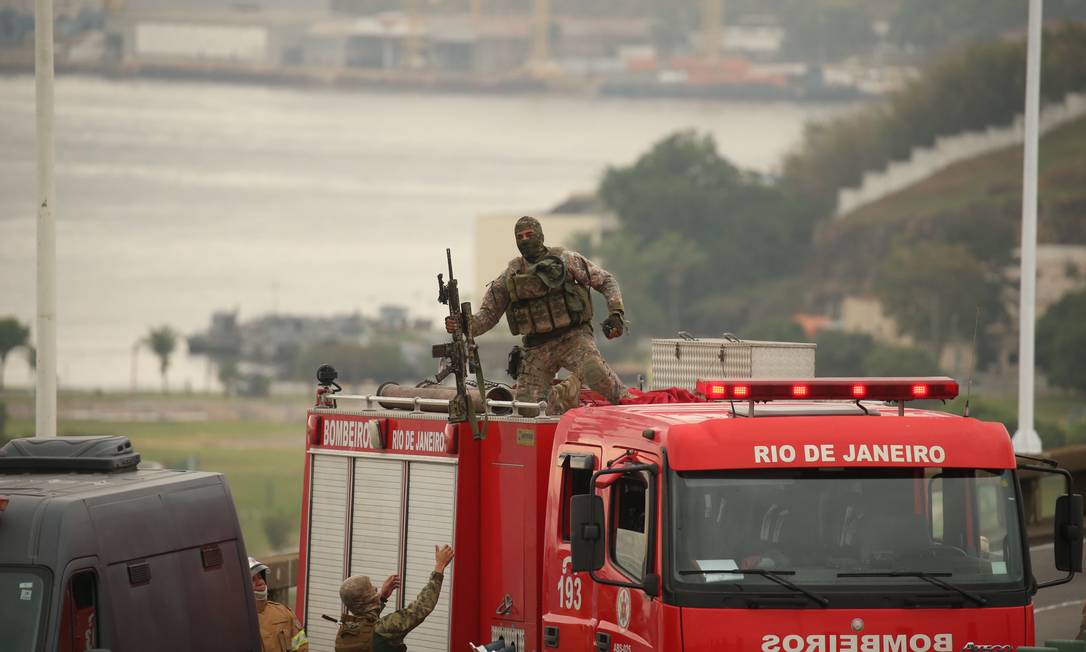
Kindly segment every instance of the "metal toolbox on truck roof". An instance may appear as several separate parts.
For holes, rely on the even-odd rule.
[[[681,387],[693,391],[698,378],[806,378],[815,376],[815,343],[803,343],[742,340],[728,334],[720,338],[695,338],[682,334],[677,338],[653,338],[651,344],[651,369],[650,390],[672,387]]]

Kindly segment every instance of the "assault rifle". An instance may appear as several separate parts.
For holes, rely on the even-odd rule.
[[[485,398],[486,387],[477,348],[470,330],[471,306],[469,302],[460,303],[457,281],[453,274],[451,250],[447,248],[448,282],[444,281],[442,273],[437,275],[439,292],[438,301],[449,306],[449,317],[455,320],[459,327],[452,335],[452,342],[432,346],[432,357],[446,360],[434,379],[439,382],[452,373],[455,379],[456,396],[449,404],[449,421],[454,422],[469,422],[474,439],[484,439],[490,411]],[[483,422],[479,423],[473,403],[468,394],[467,380],[470,373],[474,374],[477,387],[483,400]]]

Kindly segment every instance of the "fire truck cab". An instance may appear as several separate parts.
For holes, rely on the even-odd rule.
[[[450,543],[457,549],[434,613],[405,639],[412,652],[456,650],[497,640],[518,651],[568,650],[597,652],[746,650],[761,652],[957,652],[965,646],[1031,645],[1035,639],[1031,599],[1040,586],[1031,573],[1018,477],[1019,469],[1062,474],[1068,484],[1055,518],[1055,556],[1068,581],[1082,567],[1082,498],[1070,494],[1070,476],[1041,459],[1016,457],[1002,424],[904,406],[911,399],[952,399],[959,389],[950,378],[820,379],[699,379],[696,400],[654,404],[581,407],[558,418],[513,416],[524,404],[495,400],[477,438],[466,423],[449,423],[438,398],[320,395],[307,421],[306,470],[297,606],[315,649],[331,649],[339,615],[338,585],[349,575],[403,575],[404,587],[392,600],[392,609],[411,600],[429,577],[434,544]]]
[[[1030,600],[1038,587],[1031,574],[1016,468],[1059,471],[1036,460],[1017,460],[1004,426],[926,410],[903,409],[899,402],[919,397],[954,398],[958,385],[946,377],[908,379],[822,379],[699,383],[702,395],[727,400],[697,404],[606,408],[579,412],[560,428],[556,451],[586,456],[583,491],[548,513],[546,527],[544,640],[588,641],[601,650],[759,650],[763,652],[956,652],[966,645],[1032,645],[1035,634]],[[1062,496],[1057,519],[1057,568],[1081,571],[1081,496]],[[879,398],[899,405],[808,401],[814,399]],[[566,464],[561,479],[576,495],[578,471]]]

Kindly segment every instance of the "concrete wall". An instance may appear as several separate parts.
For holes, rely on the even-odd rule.
[[[835,217],[840,218],[862,206],[879,200],[918,182],[951,164],[1024,142],[1022,116],[1017,116],[1012,125],[1005,127],[991,127],[981,132],[965,132],[957,135],[938,138],[932,147],[914,148],[908,160],[891,162],[884,170],[875,170],[865,173],[859,187],[839,189]],[[1039,121],[1042,134],[1086,114],[1086,94],[1069,94],[1063,102],[1043,108]]]

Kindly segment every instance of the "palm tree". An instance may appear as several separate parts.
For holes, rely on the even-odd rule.
[[[13,350],[19,347],[28,345],[29,335],[29,328],[14,318],[10,317],[8,318],[0,319],[0,389],[3,389],[3,372],[7,355]]]
[[[167,377],[167,372],[171,356],[176,348],[178,333],[167,325],[163,325],[157,328],[152,328],[149,333],[147,341],[154,354],[159,358],[162,380],[163,392],[168,392]]]

